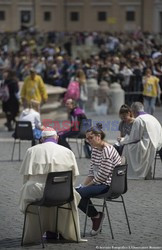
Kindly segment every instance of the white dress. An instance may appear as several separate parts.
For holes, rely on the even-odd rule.
[[[138,116],[135,120],[132,126],[132,130],[131,131],[130,136],[127,136],[124,141],[120,142],[124,145],[123,154],[126,157],[128,165],[128,178],[131,179],[137,179],[141,178],[144,179],[147,175],[148,174],[153,163],[156,152],[156,150],[159,150],[162,146],[162,128],[160,124],[157,119],[153,116],[148,114],[144,114],[139,116]]]
[[[40,144],[30,148],[27,151],[20,169],[20,174],[24,175],[24,184],[21,189],[20,196],[19,206],[21,211],[24,212],[28,203],[37,200],[42,199],[46,178],[48,173],[51,172],[65,171],[72,170],[73,175],[73,179],[79,175],[78,167],[76,162],[75,157],[72,151],[66,148],[56,144],[52,142],[45,142],[47,143]],[[58,224],[57,228],[64,238],[68,240],[72,240],[76,241],[76,237],[71,212],[72,211],[60,209],[58,216]],[[40,242],[40,236],[38,220],[38,216],[32,214],[28,214],[26,223],[26,227],[24,237],[24,244]],[[43,232],[48,231],[55,232],[56,220],[56,208],[41,208],[41,220],[42,224]],[[80,228],[78,210],[77,206],[80,200],[80,195],[74,190],[74,200],[72,203],[72,207],[74,214],[77,230],[77,234],[80,242],[81,241],[80,232]],[[35,207],[31,205],[30,210],[34,211]]]

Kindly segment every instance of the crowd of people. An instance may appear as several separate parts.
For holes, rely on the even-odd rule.
[[[85,104],[88,99],[88,79],[95,79],[100,87],[104,83],[108,87],[115,82],[119,82],[125,93],[125,103],[129,105],[134,101],[144,101],[145,111],[153,115],[155,110],[155,105],[161,105],[162,96],[161,92],[162,86],[162,47],[160,35],[140,32],[136,33],[126,33],[114,34],[98,32],[62,33],[57,32],[41,33],[32,29],[13,33],[6,33],[0,34],[1,38],[0,51],[0,81],[8,85],[10,95],[8,100],[3,102],[2,108],[6,115],[6,125],[9,130],[13,130],[12,125],[19,112],[20,101],[27,107],[27,102],[32,99],[39,101],[41,105],[47,101],[47,94],[45,88],[44,83],[67,88],[67,92],[64,100],[71,98],[76,100],[80,108],[85,110]],[[91,50],[85,58],[76,54],[72,49],[84,45]],[[24,83],[21,93],[19,93],[18,81],[23,81]],[[33,86],[33,82],[39,82],[38,86]],[[94,54],[92,49],[95,46],[97,50]],[[96,92],[96,96],[100,95]],[[106,98],[109,98],[108,93]],[[109,100],[110,104],[113,101]]]
[[[141,92],[143,89],[142,79],[147,68],[151,69],[152,74],[158,78],[160,87],[162,87],[162,64],[161,66],[162,48],[161,39],[160,35],[147,33],[138,32],[138,34],[130,33],[123,33],[111,34],[107,32],[91,32],[62,33],[56,32],[42,33],[31,30],[27,31],[21,31],[16,34],[14,33],[1,34],[0,69],[11,68],[15,71],[19,80],[23,81],[29,72],[29,68],[33,66],[38,74],[42,76],[44,82],[57,86],[67,87],[72,77],[74,77],[77,70],[83,70],[85,74],[86,78],[96,78],[99,85],[102,80],[106,80],[109,85],[115,81],[119,81],[122,87],[126,92],[131,91]],[[84,45],[90,49],[85,58],[83,58],[83,52],[80,56],[72,49]],[[94,45],[98,50],[94,53],[92,49]],[[78,73],[83,80],[81,73]]]

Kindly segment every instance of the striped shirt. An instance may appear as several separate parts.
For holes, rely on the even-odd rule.
[[[92,152],[91,161],[91,165],[88,176],[92,176],[94,177],[93,180],[94,184],[102,184],[109,185],[111,184],[112,174],[114,169],[116,165],[120,165],[121,163],[121,158],[116,149],[111,145],[107,145],[102,149],[104,150],[100,150],[96,148],[93,148]]]

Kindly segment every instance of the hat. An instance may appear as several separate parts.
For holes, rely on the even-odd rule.
[[[42,137],[51,137],[55,135],[57,136],[57,133],[53,128],[49,127],[45,127],[43,131],[42,132]]]

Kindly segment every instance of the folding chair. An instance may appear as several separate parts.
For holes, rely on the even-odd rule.
[[[69,137],[70,138],[67,138],[69,142],[70,139],[74,139],[73,140],[72,142],[76,143],[77,147],[77,151],[78,151],[79,158],[82,158],[83,147],[86,136],[86,130],[91,127],[92,122],[91,119],[83,119],[81,124],[80,125],[80,133],[79,131],[78,135]]]
[[[155,177],[155,172],[157,160],[161,160],[160,156],[159,151],[156,151],[156,154],[154,160],[153,173],[153,180]]]
[[[21,141],[23,140],[27,140],[31,141],[31,145],[34,145],[34,139],[33,134],[32,125],[30,121],[17,121],[16,124],[14,135],[14,143],[12,151],[11,161],[13,161],[14,152],[15,148],[15,144],[18,143],[19,143],[19,160],[20,162],[21,148]]]
[[[107,202],[115,202],[122,203],[123,205],[124,210],[128,228],[129,232],[130,235],[131,233],[129,222],[125,205],[123,196],[121,195],[127,192],[127,164],[123,164],[125,165],[119,165],[115,167],[114,171],[113,171],[111,184],[109,190],[105,193],[91,198],[100,199],[104,200],[102,205],[96,204],[93,205],[96,206],[102,207],[102,211],[104,212],[105,207],[106,209],[106,211],[109,224],[111,233],[112,239],[114,239],[113,231],[112,229],[109,212],[108,209]],[[88,201],[86,212],[85,221],[84,226],[83,237],[85,237],[86,228],[87,220],[88,206],[91,206]],[[120,198],[121,196],[121,200],[117,200],[117,198]]]
[[[25,230],[26,219],[27,213],[32,213],[28,210],[30,206],[35,206],[37,207],[37,211],[36,215],[38,215],[39,225],[41,234],[41,238],[42,248],[44,248],[43,233],[41,222],[40,209],[42,207],[57,207],[56,228],[57,231],[58,217],[58,209],[64,209],[69,210],[71,211],[74,225],[77,242],[78,242],[78,237],[77,232],[76,225],[72,208],[72,206],[71,202],[72,202],[74,198],[73,194],[72,177],[72,171],[64,171],[60,172],[53,172],[49,173],[47,177],[43,196],[41,200],[39,201],[33,202],[28,205],[26,209],[25,214],[23,230],[21,244],[21,246],[23,246],[23,242]],[[62,206],[69,203],[69,207],[64,207]]]
[[[84,134],[80,132],[77,136],[73,137],[75,136],[72,136],[67,138],[69,143],[70,142],[76,143],[77,147],[77,150],[79,158],[82,158],[82,151],[84,143],[85,138],[85,134]]]

